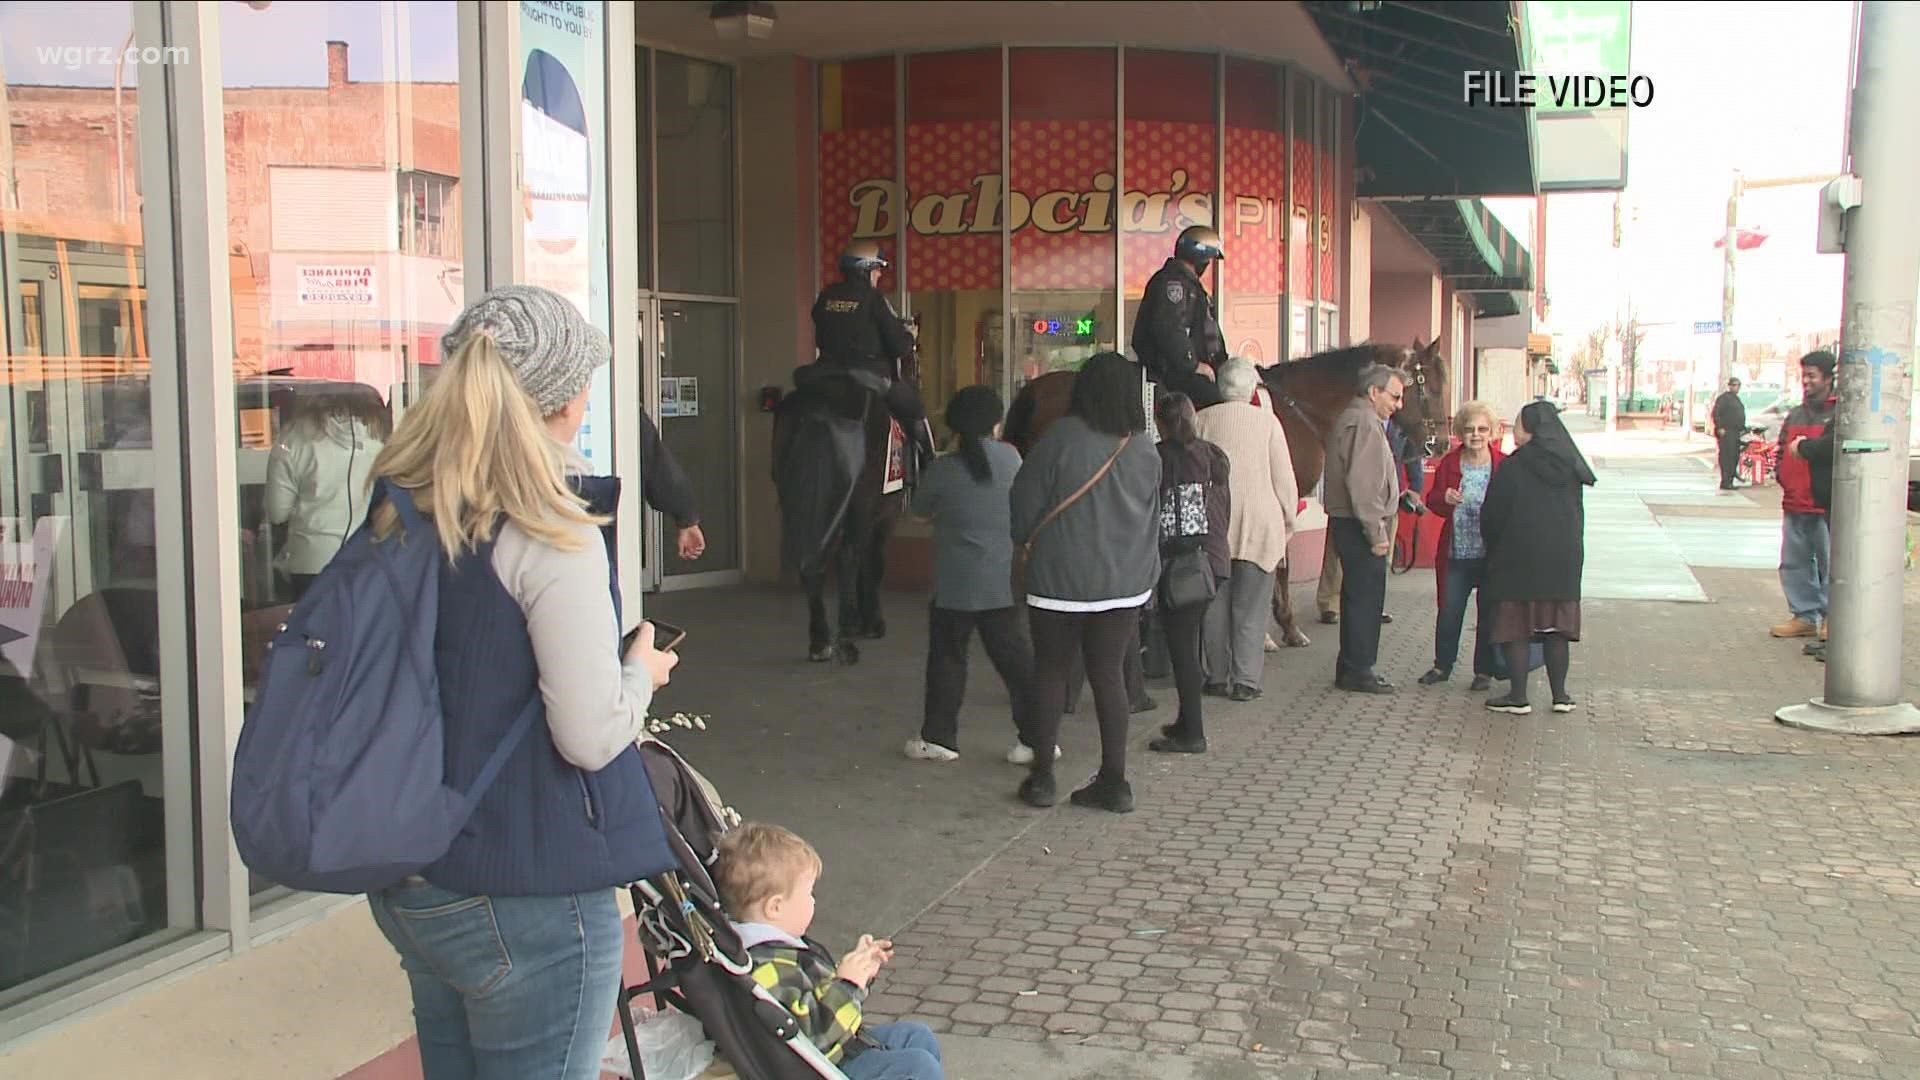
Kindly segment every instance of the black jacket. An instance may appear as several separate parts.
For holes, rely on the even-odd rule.
[[[1193,373],[1200,362],[1217,365],[1226,358],[1224,343],[1213,307],[1204,286],[1189,266],[1177,259],[1169,259],[1148,281],[1137,309],[1131,344],[1150,379],[1161,384]]]
[[[1733,391],[1725,391],[1715,401],[1712,408],[1712,421],[1716,432],[1728,436],[1736,436],[1742,433],[1746,426],[1746,413],[1744,402]]]
[[[895,362],[912,354],[913,340],[905,325],[882,293],[866,281],[858,279],[836,283],[823,290],[811,311],[820,362],[830,365],[866,370],[890,379],[899,377]]]
[[[1584,563],[1584,526],[1583,483],[1570,464],[1529,444],[1517,448],[1492,475],[1481,511],[1481,528],[1488,554],[1487,597],[1494,602],[1579,601]]]
[[[1799,444],[1798,453],[1808,464],[1810,485],[1813,501],[1823,511],[1830,511],[1833,479],[1834,420],[1828,419],[1820,436],[1811,437]]]
[[[673,519],[680,529],[700,523],[700,517],[694,498],[690,481],[663,442],[656,426],[643,408],[640,412],[640,450],[642,474],[642,495],[645,502],[657,511]]]

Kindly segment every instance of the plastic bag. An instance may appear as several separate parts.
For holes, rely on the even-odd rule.
[[[638,1013],[635,1017],[635,1035],[646,1080],[694,1080],[713,1063],[716,1045],[707,1038],[699,1020],[677,1011],[664,1010],[650,1014]],[[624,1036],[616,1032],[605,1047],[601,1068],[604,1072],[633,1080],[633,1072]]]

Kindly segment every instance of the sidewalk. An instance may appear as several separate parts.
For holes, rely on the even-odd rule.
[[[1264,700],[1244,706],[1209,700],[1209,756],[1169,759],[1140,749],[1171,708],[1136,718],[1131,768],[1141,808],[1131,816],[1022,808],[1011,797],[1019,772],[996,761],[1007,740],[1003,697],[984,663],[977,664],[958,765],[912,765],[897,755],[917,713],[921,626],[906,597],[887,598],[896,634],[851,673],[805,668],[797,696],[782,670],[776,693],[796,729],[812,702],[852,692],[809,740],[790,739],[783,780],[718,747],[739,739],[781,741],[763,707],[714,709],[716,730],[681,741],[746,813],[775,815],[816,837],[827,857],[821,933],[836,944],[863,927],[894,934],[900,955],[870,1005],[877,1015],[921,1017],[946,1034],[953,1077],[1151,1076],[1660,1077],[1912,1076],[1920,1073],[1914,992],[1919,989],[1920,845],[1902,825],[1919,801],[1920,745],[1798,732],[1772,722],[1776,707],[1818,693],[1822,668],[1764,633],[1781,606],[1772,568],[1717,566],[1683,535],[1702,521],[1777,522],[1772,488],[1719,496],[1703,466],[1630,454],[1618,444],[1594,455],[1603,491],[1630,490],[1698,586],[1704,603],[1591,599],[1571,683],[1580,713],[1509,718],[1487,713],[1461,681],[1430,690],[1412,684],[1428,664],[1435,602],[1428,572],[1395,577],[1381,665],[1404,689],[1391,699],[1359,698],[1330,690],[1334,636],[1322,627],[1312,647],[1271,656]],[[1068,720],[1063,783],[1090,771],[1096,743],[1088,716]],[[690,621],[714,600],[676,595],[659,606]],[[768,633],[795,652],[798,607]],[[1588,575],[1602,593],[1612,585],[1603,564]]]
[[[649,596],[648,610],[692,631],[657,713],[699,712],[708,727],[670,737],[744,814],[788,824],[816,843],[826,860],[814,936],[840,949],[868,930],[895,938],[900,951],[869,1004],[876,1018],[919,1017],[940,1030],[954,1080],[1240,1080],[1361,1075],[1478,1080],[1499,1076],[1753,1080],[1810,1076],[1920,1077],[1920,915],[1920,743],[1805,733],[1773,722],[1776,708],[1819,694],[1824,668],[1765,630],[1779,619],[1777,488],[1718,494],[1703,457],[1582,433],[1601,483],[1588,494],[1587,639],[1573,648],[1574,715],[1495,716],[1464,682],[1424,689],[1436,607],[1430,571],[1393,576],[1381,669],[1403,689],[1382,699],[1333,692],[1334,628],[1310,624],[1311,647],[1269,655],[1264,699],[1243,705],[1208,699],[1209,755],[1165,758],[1143,745],[1174,714],[1172,688],[1155,686],[1159,710],[1134,718],[1130,771],[1140,809],[1129,816],[1018,804],[1005,691],[976,652],[957,763],[908,763],[900,750],[921,716],[925,596],[887,594],[890,633],[853,669],[805,663],[805,601],[793,591],[738,589]],[[8,1056],[8,1076],[285,1077],[332,1080],[411,1035],[404,980],[363,912],[349,911],[199,976],[192,1000],[149,998]],[[1099,748],[1089,707],[1064,726],[1063,785],[1092,773]],[[404,1047],[368,1077],[418,1076]],[[1908,602],[1908,642],[1920,641],[1920,604]],[[305,993],[271,993],[297,971]]]

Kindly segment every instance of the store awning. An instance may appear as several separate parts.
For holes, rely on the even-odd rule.
[[[1469,295],[1475,303],[1477,317],[1495,317],[1517,314],[1526,308],[1528,295],[1533,287],[1533,270],[1529,251],[1479,199],[1401,199],[1379,201],[1405,230],[1436,259],[1442,279],[1458,293]]]
[[[1357,2],[1353,0],[1307,0],[1303,5],[1359,88],[1354,107],[1358,196],[1523,196],[1536,194],[1537,180],[1533,110],[1465,102],[1464,77],[1467,71],[1498,72],[1507,77],[1530,67],[1523,53],[1521,30],[1524,6],[1510,1],[1465,4]]]

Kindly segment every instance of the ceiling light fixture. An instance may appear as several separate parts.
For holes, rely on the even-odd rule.
[[[774,5],[766,0],[721,0],[710,7],[710,18],[719,37],[730,40],[751,39],[766,39],[772,36],[776,18]]]

